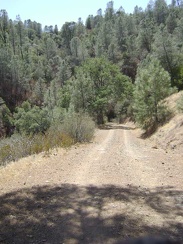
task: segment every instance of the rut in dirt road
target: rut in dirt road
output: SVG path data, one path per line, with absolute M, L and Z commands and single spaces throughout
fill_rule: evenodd
M 133 125 L 119 125 L 111 124 L 102 130 L 98 130 L 93 143 L 76 146 L 68 150 L 59 150 L 49 157 L 45 158 L 40 155 L 15 163 L 0 171 L 0 243 L 83 243 L 117 243 L 132 237 L 147 236 L 159 236 L 173 240 L 183 241 L 183 194 L 182 167 L 176 155 L 167 154 L 160 149 L 153 149 L 149 140 L 142 140 Z

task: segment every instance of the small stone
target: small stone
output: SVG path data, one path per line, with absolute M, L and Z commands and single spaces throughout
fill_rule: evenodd
M 151 147 L 154 149 L 158 149 L 157 145 L 155 145 Z

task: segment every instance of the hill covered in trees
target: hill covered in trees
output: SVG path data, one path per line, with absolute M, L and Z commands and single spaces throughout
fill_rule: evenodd
M 172 0 L 171 4 L 167 5 L 165 0 L 158 0 L 149 2 L 144 12 L 141 7 L 135 6 L 133 14 L 127 14 L 121 6 L 117 11 L 113 7 L 113 1 L 108 2 L 104 14 L 100 8 L 95 16 L 89 15 L 84 24 L 80 17 L 77 22 L 66 22 L 59 31 L 57 26 L 45 26 L 43 31 L 41 24 L 30 20 L 22 22 L 20 16 L 15 20 L 9 19 L 6 10 L 0 10 L 0 137 L 11 136 L 14 132 L 27 135 L 41 133 L 45 133 L 53 124 L 60 123 L 71 115 L 77 117 L 77 114 L 88 114 L 98 125 L 117 116 L 120 121 L 127 117 L 133 118 L 143 128 L 147 130 L 162 122 L 167 115 L 165 107 L 161 104 L 161 100 L 177 89 L 183 90 L 183 1 Z

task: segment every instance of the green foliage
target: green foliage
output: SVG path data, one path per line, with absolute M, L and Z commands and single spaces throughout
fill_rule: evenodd
M 63 60 L 62 59 L 61 64 L 58 71 L 57 78 L 59 84 L 63 87 L 66 82 L 71 76 L 71 69 L 67 61 Z
M 183 93 L 179 99 L 178 99 L 177 103 L 177 107 L 179 111 L 183 113 Z
M 49 128 L 50 124 L 50 122 L 48 116 L 48 111 L 45 109 L 41 109 L 35 105 L 32 109 L 30 103 L 28 102 L 24 102 L 21 107 L 19 107 L 18 106 L 17 111 L 14 115 L 15 120 L 14 122 L 16 129 L 19 133 L 28 135 L 33 134 L 40 133 L 45 133 L 45 131 Z
M 180 90 L 183 90 L 183 63 L 181 66 L 181 63 L 179 67 L 178 65 L 177 67 L 173 69 L 173 75 L 174 73 L 173 80 L 174 81 L 172 81 L 175 86 Z
M 180 59 L 179 50 L 177 46 L 177 42 L 167 30 L 164 26 L 160 26 L 155 35 L 155 40 L 153 46 L 154 51 L 157 58 L 160 60 L 163 67 L 166 71 L 168 71 L 171 77 L 172 85 L 174 86 L 176 82 L 175 80 L 176 78 L 176 74 L 175 70 L 176 70 L 180 63 Z
M 165 111 L 165 107 L 160 103 L 164 98 L 171 94 L 172 90 L 171 88 L 170 77 L 168 73 L 161 66 L 157 59 L 153 59 L 144 67 L 139 67 L 138 74 L 136 79 L 134 95 L 134 113 L 136 122 L 145 130 L 150 130 L 156 127 L 159 122 L 164 118 Z
M 181 1 L 173 1 L 168 6 L 164 0 L 150 1 L 144 12 L 142 8 L 136 6 L 133 14 L 126 14 L 122 7 L 116 11 L 113 5 L 113 1 L 108 2 L 104 15 L 100 8 L 95 16 L 89 15 L 85 25 L 80 17 L 77 22 L 66 22 L 59 32 L 57 26 L 46 26 L 42 28 L 41 24 L 29 19 L 22 22 L 19 15 L 15 21 L 9 19 L 6 10 L 0 10 L 0 96 L 5 101 L 6 107 L 2 106 L 3 113 L 0 124 L 1 128 L 0 134 L 4 136 L 11 134 L 14 128 L 11 121 L 11 113 L 15 113 L 15 108 L 27 100 L 31 102 L 32 106 L 28 107 L 26 112 L 22 107 L 17 108 L 15 119 L 15 124 L 20 133 L 45 133 L 50 123 L 62 122 L 69 107 L 74 106 L 75 112 L 85 111 L 99 124 L 105 122 L 106 117 L 111 118 L 117 116 L 123 119 L 127 116 L 133 117 L 133 110 L 132 106 L 134 83 L 138 68 L 149 55 L 158 58 L 162 67 L 170 74 L 172 86 L 176 86 L 179 90 L 183 89 L 182 69 L 183 59 L 183 9 Z M 158 120 L 162 117 L 158 114 Z
M 77 78 L 75 81 L 75 85 L 73 93 L 74 99 L 73 99 L 76 110 L 82 109 L 89 112 L 92 116 L 97 116 L 97 123 L 103 123 L 103 116 L 106 109 L 109 98 L 112 92 L 112 73 L 114 69 L 113 65 L 108 61 L 102 58 L 94 58 L 96 59 L 91 59 L 84 64 L 82 68 L 77 71 Z
M 71 101 L 74 106 L 75 110 L 77 111 L 81 110 L 86 111 L 93 117 L 98 124 L 104 124 L 104 116 L 107 115 L 108 109 L 110 105 L 110 101 L 113 100 L 117 101 L 118 99 L 122 99 L 123 95 L 128 93 L 128 86 L 132 88 L 130 85 L 130 79 L 125 76 L 121 74 L 118 67 L 107 60 L 103 58 L 95 58 L 87 61 L 83 66 L 83 67 L 78 69 L 76 78 L 73 82 L 73 91 Z
M 8 135 L 10 135 L 12 124 L 13 126 L 13 120 L 12 115 L 10 111 L 6 105 L 3 99 L 0 96 L 0 137 Z
M 166 20 L 168 11 L 168 7 L 166 1 L 164 0 L 157 0 L 155 1 L 154 12 L 154 17 L 157 23 L 158 25 L 159 23 L 159 25 L 163 23 L 164 24 Z
M 85 68 L 78 68 L 76 72 L 76 79 L 73 80 L 71 86 L 72 93 L 71 102 L 74 106 L 74 107 L 77 112 L 82 109 L 84 111 L 90 110 L 89 109 L 90 103 L 93 96 L 92 82 L 89 76 L 88 78 L 87 75 L 83 72 L 87 72 L 83 69 Z
M 90 117 L 86 114 L 80 114 L 73 112 L 71 109 L 66 115 L 64 120 L 61 122 L 57 121 L 51 125 L 49 129 L 43 134 L 42 133 L 36 134 L 30 136 L 18 134 L 14 134 L 11 138 L 4 139 L 0 141 L 0 166 L 6 165 L 8 162 L 15 161 L 23 157 L 33 154 L 37 154 L 41 152 L 49 153 L 50 149 L 61 147 L 69 147 L 73 144 L 77 142 L 87 142 L 91 140 L 93 136 L 95 128 L 95 124 Z M 24 102 L 22 110 L 29 112 L 30 110 L 30 105 L 28 102 Z

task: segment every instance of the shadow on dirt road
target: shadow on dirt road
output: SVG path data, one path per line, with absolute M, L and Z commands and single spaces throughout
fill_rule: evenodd
M 162 187 L 153 189 L 141 188 L 131 186 L 124 188 L 112 185 L 108 185 L 99 187 L 93 186 L 81 186 L 69 184 L 63 184 L 59 186 L 45 186 L 22 189 L 18 191 L 6 194 L 0 197 L 0 243 L 54 243 L 116 243 L 127 238 L 150 235 L 157 235 L 163 237 L 168 237 L 173 240 L 183 241 L 183 224 L 176 219 L 183 214 L 182 204 L 183 191 L 176 191 L 170 187 L 166 188 Z M 149 223 L 145 219 L 147 216 L 134 215 L 133 211 L 129 212 L 125 210 L 125 206 L 132 203 L 137 206 L 143 200 L 143 206 L 150 208 L 155 214 L 158 213 L 163 218 L 168 220 L 163 225 L 159 226 Z M 172 218 L 167 218 L 170 214 Z M 118 209 L 115 213 L 115 208 Z

